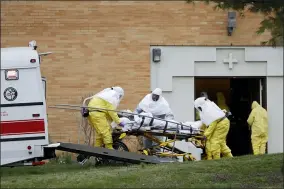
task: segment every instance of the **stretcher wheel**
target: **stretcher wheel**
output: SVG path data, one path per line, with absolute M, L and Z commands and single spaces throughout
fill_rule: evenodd
M 115 150 L 122 151 L 126 151 L 129 152 L 129 149 L 128 148 L 123 142 L 119 141 L 115 141 L 113 144 L 114 151 Z M 100 162 L 101 160 L 102 164 L 111 165 L 127 165 L 127 163 L 125 162 L 118 161 L 107 159 L 100 158 Z
M 119 141 L 115 141 L 113 145 L 114 150 L 123 151 L 127 151 L 128 153 L 129 149 L 128 148 L 123 142 Z M 127 163 L 116 161 L 115 160 L 111 160 L 100 158 L 96 158 L 98 162 L 96 163 L 99 164 L 125 164 L 123 165 L 127 164 Z M 86 159 L 88 159 L 91 157 L 83 154 L 79 154 L 77 157 L 77 162 L 81 162 Z
M 76 159 L 77 159 L 77 162 L 82 162 L 84 160 L 90 158 L 88 156 L 83 154 L 79 154 Z
M 128 148 L 123 142 L 119 141 L 115 141 L 113 145 L 113 148 L 116 150 L 121 151 L 125 151 L 129 152 L 129 149 Z

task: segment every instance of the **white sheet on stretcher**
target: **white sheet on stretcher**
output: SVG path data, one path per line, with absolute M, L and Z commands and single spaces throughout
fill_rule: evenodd
M 193 133 L 199 132 L 201 125 L 202 127 L 202 121 L 188 122 L 181 123 L 174 120 L 168 120 L 174 122 L 176 123 L 174 123 L 168 122 L 167 128 L 167 132 L 171 131 L 175 132 L 178 126 L 178 129 L 179 133 L 190 133 L 190 129 L 192 128 L 193 129 Z M 152 125 L 150 127 L 149 125 L 152 119 L 153 118 L 145 117 L 144 120 L 142 127 L 139 129 L 144 130 L 151 130 L 151 128 L 155 129 L 157 131 L 163 131 L 166 125 L 166 121 L 157 119 L 154 118 Z M 125 131 L 139 128 L 142 121 L 142 116 L 144 115 L 148 116 L 153 117 L 151 113 L 141 113 L 140 116 L 134 116 L 136 121 L 132 122 L 127 118 L 125 117 L 120 118 L 122 122 L 126 123 L 123 129 Z M 113 128 L 118 126 L 116 125 L 113 121 L 112 126 Z

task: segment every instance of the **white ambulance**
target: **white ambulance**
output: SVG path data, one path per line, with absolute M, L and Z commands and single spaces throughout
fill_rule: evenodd
M 49 144 L 47 116 L 45 95 L 46 81 L 41 75 L 40 65 L 41 61 L 41 56 L 47 55 L 51 53 L 38 53 L 36 49 L 36 41 L 31 41 L 27 47 L 15 47 L 1 48 L 1 127 L 0 131 L 1 137 L 1 166 L 34 165 L 43 164 L 42 160 L 54 157 L 54 151 L 49 152 L 45 151 L 43 147 Z

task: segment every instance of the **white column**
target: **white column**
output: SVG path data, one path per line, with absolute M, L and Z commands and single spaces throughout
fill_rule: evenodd
M 267 105 L 269 128 L 268 150 L 268 153 L 283 153 L 283 76 L 281 77 L 267 77 Z

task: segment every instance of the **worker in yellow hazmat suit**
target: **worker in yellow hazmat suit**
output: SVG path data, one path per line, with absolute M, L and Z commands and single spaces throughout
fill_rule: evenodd
M 225 109 L 228 113 L 230 110 L 228 106 L 227 106 L 224 94 L 222 92 L 218 92 L 216 93 L 217 101 L 217 105 L 218 105 L 220 109 L 224 110 Z
M 89 114 L 88 119 L 90 123 L 94 128 L 95 132 L 95 145 L 96 147 L 100 147 L 104 146 L 109 149 L 113 149 L 112 131 L 110 125 L 112 121 L 113 121 L 123 127 L 124 126 L 123 122 L 121 122 L 116 112 L 112 111 L 101 110 L 98 110 L 94 111 L 90 111 Z M 93 96 L 88 105 L 89 108 L 92 107 L 107 109 L 111 110 L 115 110 L 120 102 L 124 95 L 124 90 L 120 87 L 113 87 L 104 90 L 100 92 Z
M 208 144 L 210 145 L 206 147 L 209 153 L 209 155 L 208 159 L 220 159 L 221 152 L 223 156 L 224 157 L 233 157 L 230 149 L 226 144 L 226 138 L 229 130 L 230 122 L 226 117 L 226 116 L 225 112 L 220 109 L 215 103 L 204 97 L 199 97 L 201 98 L 196 99 L 194 103 L 195 104 L 195 108 L 199 111 L 201 120 L 206 126 L 208 126 L 204 134 L 207 140 L 206 145 Z
M 267 111 L 262 107 L 255 101 L 252 102 L 251 108 L 252 110 L 248 118 L 247 122 L 251 128 L 251 139 L 253 151 L 254 155 L 263 154 L 265 154 L 266 146 L 266 144 L 268 140 L 268 118 Z

